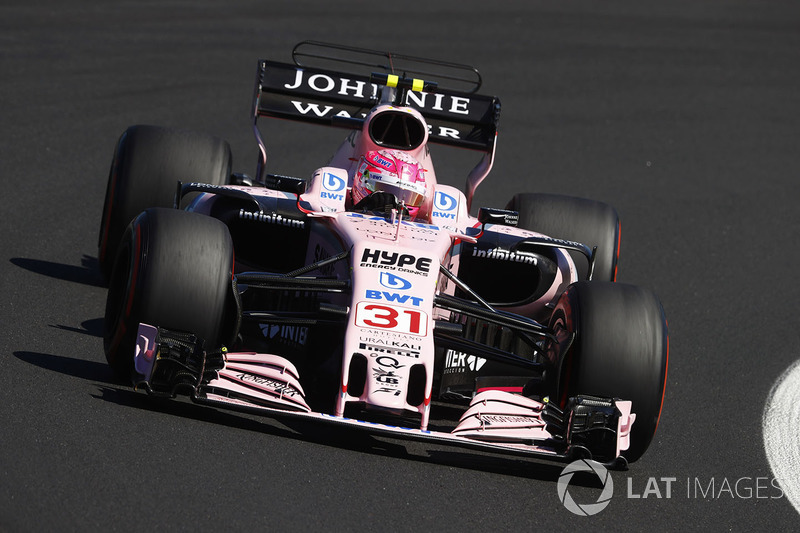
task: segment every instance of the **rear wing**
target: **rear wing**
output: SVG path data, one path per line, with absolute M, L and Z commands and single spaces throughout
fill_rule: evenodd
M 403 88 L 401 104 L 418 110 L 430 126 L 429 142 L 481 151 L 487 154 L 474 171 L 481 175 L 468 179 L 468 188 L 473 190 L 491 169 L 501 104 L 497 97 L 476 94 L 482 82 L 478 71 L 469 66 L 416 57 L 309 41 L 297 45 L 293 51 L 294 64 L 259 59 L 253 107 L 254 129 L 262 153 L 258 172 L 259 180 L 266 160 L 266 150 L 257 126 L 259 117 L 272 117 L 356 129 L 361 127 L 365 115 L 380 102 L 383 85 Z M 415 76 L 425 76 L 424 81 Z

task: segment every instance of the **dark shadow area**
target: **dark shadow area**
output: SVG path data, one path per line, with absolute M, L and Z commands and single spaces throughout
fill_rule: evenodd
M 89 361 L 70 357 L 26 351 L 15 351 L 12 355 L 25 362 L 37 366 L 44 369 L 79 378 L 89 380 L 113 384 L 119 383 L 111 368 L 106 364 L 101 362 Z
M 82 328 L 75 328 L 70 326 L 60 325 L 61 324 L 50 325 L 50 327 L 63 330 L 92 336 L 102 338 L 104 334 L 103 331 L 104 318 L 88 319 L 81 323 Z
M 69 265 L 34 259 L 26 258 L 11 258 L 10 262 L 16 266 L 38 274 L 58 279 L 102 288 L 106 286 L 99 268 L 99 264 L 97 259 L 90 256 L 84 255 L 81 261 L 81 266 Z
M 194 403 L 186 397 L 178 397 L 174 399 L 149 396 L 132 388 L 113 384 L 109 387 L 99 386 L 99 394 L 92 394 L 93 398 L 117 404 L 126 407 L 165 414 L 198 421 L 212 423 L 219 426 L 240 429 L 288 438 L 298 438 L 297 434 L 289 430 L 276 427 L 258 420 L 229 411 L 221 411 L 214 408 Z
M 304 441 L 353 451 L 426 463 L 545 481 L 556 482 L 565 465 L 535 458 L 526 458 L 498 453 L 465 449 L 454 446 L 418 441 L 404 441 L 403 437 L 377 436 L 370 435 L 365 429 L 341 427 L 301 420 L 281 420 L 282 423 L 297 431 Z M 425 455 L 409 452 L 409 448 L 423 448 Z M 596 480 L 586 479 L 588 487 L 596 486 Z M 576 485 L 583 485 L 582 480 L 576 478 L 572 483 Z M 403 442 L 410 442 L 407 447 Z
M 315 421 L 264 417 L 264 422 L 250 415 L 194 403 L 184 396 L 174 399 L 154 397 L 122 387 L 100 387 L 100 393 L 92 397 L 127 407 L 157 412 L 231 428 L 241 429 L 266 434 L 280 438 L 288 438 L 344 450 L 394 458 L 538 480 L 556 482 L 565 465 L 533 458 L 510 457 L 506 455 L 467 450 L 442 444 L 418 442 L 403 444 L 404 439 L 382 436 L 378 437 L 360 429 L 341 427 Z M 590 487 L 597 487 L 597 480 L 587 476 L 585 480 L 576 476 L 571 484 Z M 410 452 L 409 448 L 424 449 L 424 454 Z M 273 421 L 277 421 L 288 429 L 274 426 Z

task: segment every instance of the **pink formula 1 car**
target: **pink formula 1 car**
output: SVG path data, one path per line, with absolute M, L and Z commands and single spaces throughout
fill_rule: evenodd
M 261 155 L 254 177 L 231 173 L 230 146 L 224 141 L 195 133 L 150 126 L 131 126 L 120 138 L 112 163 L 100 231 L 99 258 L 109 283 L 105 323 L 105 352 L 112 369 L 151 395 L 187 394 L 195 402 L 279 417 L 291 417 L 363 429 L 374 433 L 477 449 L 566 460 L 589 457 L 619 468 L 643 455 L 657 429 L 666 382 L 668 343 L 665 315 L 657 298 L 646 290 L 615 282 L 620 226 L 616 210 L 600 202 L 547 194 L 516 194 L 504 209 L 480 208 L 471 216 L 473 193 L 492 168 L 500 106 L 498 99 L 477 94 L 481 80 L 477 70 L 458 64 L 305 41 L 293 49 L 293 64 L 259 61 L 253 109 L 254 129 Z M 347 128 L 351 131 L 329 162 L 307 180 L 266 173 L 267 151 L 257 124 L 259 117 L 278 117 Z M 466 180 L 465 191 L 438 183 L 430 149 L 432 142 L 475 150 L 484 154 Z

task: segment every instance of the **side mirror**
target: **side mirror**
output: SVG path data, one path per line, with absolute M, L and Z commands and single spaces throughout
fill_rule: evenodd
M 229 184 L 240 186 L 253 186 L 254 184 L 253 178 L 244 173 L 232 173 L 229 180 Z
M 306 180 L 299 178 L 273 174 L 267 174 L 265 177 L 264 183 L 267 188 L 284 192 L 300 195 L 305 193 L 307 185 Z
M 483 225 L 488 223 L 509 226 L 517 226 L 519 219 L 519 213 L 515 211 L 483 207 L 481 207 L 478 212 L 478 221 Z

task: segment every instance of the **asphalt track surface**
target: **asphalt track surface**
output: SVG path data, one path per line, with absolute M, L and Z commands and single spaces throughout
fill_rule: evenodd
M 218 530 L 568 530 L 798 530 L 799 513 L 774 485 L 763 443 L 762 418 L 772 385 L 800 358 L 797 269 L 800 96 L 800 6 L 794 1 L 697 0 L 672 2 L 431 2 L 398 15 L 392 3 L 277 2 L 239 1 L 26 2 L 5 0 L 0 7 L 1 231 L 0 284 L 0 531 Z M 101 333 L 105 296 L 96 262 L 96 240 L 108 168 L 117 136 L 131 123 L 153 123 L 212 132 L 232 142 L 235 170 L 252 173 L 257 155 L 248 117 L 257 58 L 287 60 L 293 44 L 308 37 L 477 65 L 485 80 L 482 92 L 499 95 L 503 104 L 497 160 L 492 175 L 478 191 L 475 205 L 503 206 L 515 191 L 557 192 L 599 199 L 615 205 L 623 222 L 620 280 L 649 287 L 660 295 L 669 319 L 671 352 L 666 401 L 659 430 L 649 452 L 626 472 L 613 472 L 614 495 L 606 509 L 591 518 L 574 516 L 561 505 L 555 487 L 562 467 L 298 426 L 176 402 L 157 403 L 117 382 L 104 362 Z M 282 122 L 266 133 L 271 171 L 305 176 L 328 159 L 342 132 Z M 468 151 L 434 151 L 440 181 L 461 186 Z M 592 503 L 601 491 L 590 477 L 569 486 L 574 499 Z M 788 423 L 791 419 L 773 411 L 769 420 Z

